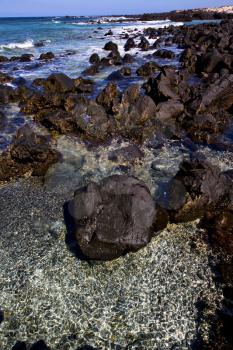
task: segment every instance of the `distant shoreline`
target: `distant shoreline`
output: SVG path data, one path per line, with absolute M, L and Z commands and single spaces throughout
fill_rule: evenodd
M 0 19 L 15 18 L 49 18 L 53 17 L 70 18 L 74 18 L 103 17 L 111 17 L 111 21 L 108 22 L 114 22 L 113 18 L 125 17 L 125 19 L 122 19 L 122 22 L 130 20 L 129 18 L 136 20 L 148 21 L 153 20 L 163 20 L 168 19 L 172 21 L 179 21 L 188 22 L 194 20 L 198 20 L 229 19 L 233 19 L 233 5 L 228 5 L 230 6 L 225 6 L 209 8 L 199 8 L 180 10 L 174 10 L 166 12 L 158 12 L 139 14 L 123 14 L 113 15 L 109 14 L 95 15 L 61 15 L 39 16 L 0 16 Z

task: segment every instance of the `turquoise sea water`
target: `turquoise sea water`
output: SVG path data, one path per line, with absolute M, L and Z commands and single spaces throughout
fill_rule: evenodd
M 79 74 L 87 67 L 89 57 L 94 51 L 103 56 L 107 54 L 101 49 L 106 41 L 112 40 L 118 44 L 120 52 L 124 53 L 123 47 L 125 40 L 119 38 L 119 34 L 124 30 L 137 29 L 142 30 L 148 26 L 161 27 L 173 23 L 169 21 L 143 22 L 134 22 L 130 21 L 122 23 L 120 17 L 118 22 L 114 23 L 108 23 L 108 19 L 103 17 L 97 18 L 84 17 L 76 18 L 70 18 L 51 17 L 47 18 L 0 18 L 0 54 L 8 57 L 17 56 L 26 53 L 34 54 L 34 60 L 28 64 L 23 63 L 15 64 L 4 65 L 0 70 L 17 77 L 20 76 L 30 80 L 39 76 L 47 76 L 52 72 L 61 71 L 72 77 L 76 77 Z M 37 60 L 40 54 L 51 50 L 56 56 L 52 62 L 42 63 Z M 113 36 L 104 36 L 110 28 L 113 32 Z

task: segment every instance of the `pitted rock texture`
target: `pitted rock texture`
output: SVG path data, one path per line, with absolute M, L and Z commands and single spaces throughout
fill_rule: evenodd
M 156 218 L 155 204 L 146 185 L 137 179 L 126 175 L 115 175 L 105 179 L 98 185 L 95 183 L 91 183 L 75 192 L 74 199 L 70 204 L 71 215 L 75 218 L 75 236 L 84 255 L 93 260 L 110 260 L 118 257 L 130 251 L 137 251 L 149 242 L 153 233 L 153 225 Z

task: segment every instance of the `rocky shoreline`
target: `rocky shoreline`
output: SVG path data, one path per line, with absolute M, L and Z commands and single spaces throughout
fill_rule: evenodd
M 196 323 L 198 330 L 190 337 L 186 331 L 176 334 L 170 330 L 171 340 L 162 335 L 162 340 L 156 340 L 160 349 L 232 349 L 232 337 L 230 327 L 232 320 L 232 260 L 233 208 L 232 175 L 233 51 L 233 20 L 222 20 L 221 23 L 208 23 L 191 26 L 169 26 L 165 28 L 146 28 L 142 34 L 132 30 L 119 35 L 125 39 L 124 56 L 121 55 L 111 32 L 106 33 L 106 41 L 103 46 L 107 56 L 101 57 L 95 52 L 90 58 L 90 65 L 79 78 L 72 79 L 62 73 L 52 74 L 47 78 L 37 78 L 31 85 L 22 79 L 16 88 L 8 85 L 0 85 L 0 128 L 4 130 L 6 123 L 4 108 L 12 104 L 17 104 L 28 123 L 18 130 L 7 149 L 0 154 L 1 208 L 3 239 L 2 251 L 8 247 L 12 261 L 17 261 L 13 250 L 28 258 L 28 265 L 22 262 L 22 275 L 27 281 L 32 298 L 35 291 L 30 275 L 33 264 L 30 260 L 30 249 L 26 241 L 33 243 L 33 233 L 39 231 L 33 255 L 37 260 L 39 272 L 33 271 L 35 280 L 44 281 L 43 267 L 49 279 L 51 266 L 40 265 L 46 249 L 54 253 L 58 262 L 60 248 L 66 262 L 73 266 L 74 262 L 61 245 L 65 239 L 64 230 L 68 232 L 68 248 L 79 257 L 78 264 L 92 264 L 92 260 L 109 260 L 120 258 L 115 265 L 93 265 L 103 279 L 105 266 L 129 265 L 132 270 L 137 261 L 137 254 L 146 256 L 152 273 L 154 260 L 158 264 L 159 259 L 152 252 L 158 241 L 170 247 L 175 243 L 167 236 L 171 226 L 176 231 L 184 232 L 184 237 L 179 244 L 178 233 L 174 237 L 177 246 L 184 247 L 186 238 L 189 247 L 183 261 L 189 260 L 190 247 L 197 251 L 201 258 L 193 257 L 195 267 L 208 269 L 207 277 L 201 277 L 206 288 L 212 290 L 213 299 L 197 286 L 199 300 L 196 306 L 199 313 Z M 126 349 L 141 348 L 154 349 L 152 344 L 156 337 L 153 332 L 141 331 L 141 337 L 125 335 L 128 339 L 126 344 L 115 327 L 113 340 L 107 344 L 108 332 L 98 340 L 91 334 L 89 338 L 94 347 L 102 349 Z M 7 324 L 2 347 L 12 346 L 15 340 L 13 331 L 10 335 L 10 342 L 6 341 L 7 327 L 13 327 L 19 341 L 12 349 L 28 349 L 29 343 L 24 343 L 26 322 L 21 329 L 19 316 L 12 326 L 13 319 L 3 307 L 0 314 L 2 327 Z M 56 339 L 56 344 L 52 345 L 53 335 L 43 331 L 52 349 L 75 349 L 75 344 L 82 345 L 89 337 L 85 334 L 79 339 L 75 326 L 74 339 Z M 95 76 L 108 67 L 117 67 L 108 78 L 105 88 L 96 93 Z M 32 57 L 26 54 L 15 58 L 0 57 L 1 69 L 10 62 L 30 61 Z M 204 153 L 206 149 L 221 155 L 224 167 L 211 161 Z M 120 82 L 128 79 L 132 75 L 142 79 L 142 84 L 130 84 L 124 89 L 119 88 Z M 39 211 L 38 221 L 48 213 L 44 226 L 34 228 L 34 206 Z M 132 70 L 132 63 L 138 60 L 132 49 L 144 54 L 144 62 Z M 14 235 L 9 227 L 8 214 L 11 209 L 15 216 Z M 183 20 L 200 14 L 176 13 L 174 20 Z M 180 156 L 175 156 L 176 166 L 169 169 L 169 160 L 177 147 Z M 187 265 L 187 273 L 194 284 L 197 271 L 193 272 L 191 266 Z M 3 84 L 15 81 L 12 77 L 2 73 L 0 79 Z M 54 53 L 46 53 L 39 60 L 54 60 Z M 166 162 L 164 176 L 158 158 L 162 155 Z M 89 265 L 80 265 L 83 274 L 87 279 Z M 43 343 L 30 346 L 30 349 L 48 349 Z M 66 155 L 72 151 L 72 141 L 78 148 L 71 157 Z M 22 247 L 16 247 L 19 235 L 23 235 Z M 185 329 L 194 325 L 187 315 Z M 155 282 L 148 277 L 148 281 L 142 280 L 142 285 L 149 283 L 152 287 Z M 124 291 L 129 304 L 132 293 Z M 216 275 L 216 281 L 211 280 L 211 268 Z M 29 219 L 25 219 L 25 223 L 32 231 L 24 227 L 24 212 Z M 25 311 L 26 318 L 30 323 L 30 311 Z M 72 289 L 72 273 L 67 277 Z M 12 274 L 6 269 L 5 281 Z M 38 335 L 44 337 L 40 323 Z M 142 272 L 139 264 L 137 272 L 139 279 Z M 53 223 L 57 223 L 58 227 L 51 227 L 50 214 Z M 3 253 L 3 261 L 7 267 L 8 262 Z M 103 153 L 107 152 L 106 160 L 102 161 Z M 31 345 L 34 330 L 30 330 Z M 6 296 L 10 293 L 3 284 Z M 208 12 L 211 20 L 215 14 Z M 174 51 L 174 47 L 180 50 L 180 54 Z M 150 20 L 142 15 L 141 20 Z M 32 203 L 27 204 L 27 195 Z M 19 305 L 24 304 L 19 296 Z M 173 318 L 173 309 L 168 307 Z M 168 288 L 163 276 L 159 275 Z M 44 233 L 49 231 L 49 239 Z M 38 321 L 31 320 L 33 326 Z M 193 291 L 188 289 L 191 298 Z M 58 282 L 54 280 L 53 289 Z M 159 19 L 153 15 L 152 20 Z M 13 205 L 10 198 L 12 192 Z M 21 280 L 20 287 L 24 290 Z
M 226 7 L 214 8 L 205 8 L 185 10 L 174 11 L 162 13 L 149 14 L 145 14 L 138 16 L 134 16 L 139 20 L 145 21 L 150 20 L 152 21 L 157 20 L 164 20 L 168 19 L 175 22 L 177 21 L 180 22 L 189 22 L 195 20 L 209 20 L 228 19 L 232 19 L 233 17 L 233 7 L 231 6 Z

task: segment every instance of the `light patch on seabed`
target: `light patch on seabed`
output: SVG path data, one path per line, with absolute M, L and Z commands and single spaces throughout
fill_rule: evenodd
M 186 155 L 181 153 L 178 147 L 173 147 L 168 144 L 156 151 L 143 145 L 140 149 L 144 154 L 144 157 L 133 162 L 127 161 L 120 161 L 112 162 L 108 157 L 111 152 L 133 144 L 126 141 L 120 141 L 116 139 L 112 140 L 111 144 L 88 149 L 84 143 L 80 142 L 74 137 L 61 136 L 58 140 L 57 149 L 62 155 L 63 159 L 62 163 L 53 165 L 48 172 L 46 180 L 50 186 L 57 188 L 65 182 L 69 182 L 72 178 L 72 182 L 77 181 L 80 185 L 84 185 L 91 181 L 97 182 L 101 181 L 104 177 L 112 175 L 125 173 L 138 178 L 145 182 L 154 196 L 157 189 L 157 185 L 160 180 L 167 181 L 176 174 L 180 163 Z M 156 162 L 156 171 L 151 168 L 152 162 Z
M 7 350 L 13 343 L 13 339 L 26 340 L 30 342 L 43 338 L 54 349 L 66 349 L 75 350 L 78 345 L 90 344 L 101 349 L 115 349 L 117 344 L 121 350 L 128 345 L 128 349 L 171 349 L 173 345 L 180 349 L 187 349 L 195 336 L 197 312 L 196 306 L 199 296 L 208 298 L 212 304 L 218 296 L 208 262 L 208 253 L 203 243 L 195 252 L 190 247 L 191 239 L 197 235 L 194 224 L 170 226 L 156 238 L 145 248 L 135 254 L 130 254 L 115 261 L 90 266 L 85 262 L 78 261 L 68 250 L 64 242 L 64 231 L 39 260 L 36 240 L 27 243 L 31 245 L 30 258 L 22 256 L 14 256 L 13 252 L 0 251 L 1 261 L 1 290 L 0 303 L 5 312 L 5 320 L 1 327 L 0 345 Z M 23 271 L 19 272 L 20 264 Z

